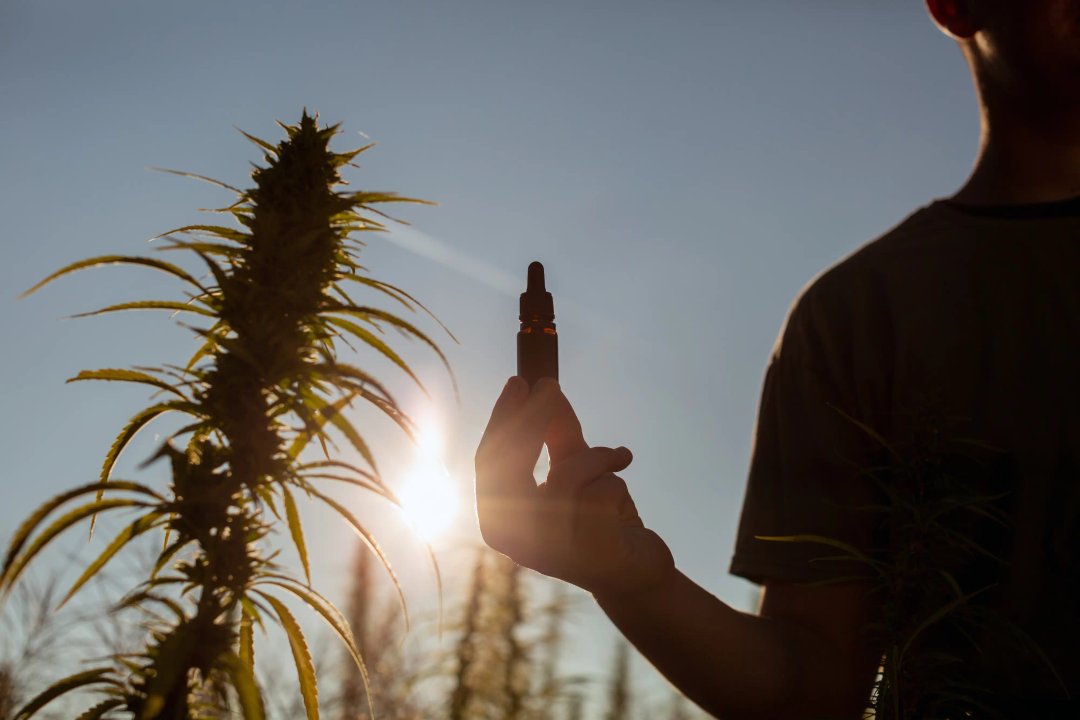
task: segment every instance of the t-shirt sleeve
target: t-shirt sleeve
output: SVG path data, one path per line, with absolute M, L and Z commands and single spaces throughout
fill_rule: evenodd
M 864 421 L 869 393 L 865 381 L 857 379 L 856 354 L 849 349 L 857 336 L 842 308 L 834 305 L 812 286 L 795 304 L 780 335 L 766 372 L 753 444 L 750 469 L 730 572 L 759 584 L 769 580 L 808 582 L 832 579 L 860 573 L 867 569 L 843 558 L 844 551 L 826 543 L 766 540 L 761 537 L 814 535 L 850 545 L 864 553 L 870 553 L 875 543 L 874 514 L 869 508 L 877 499 L 870 471 L 880 460 L 881 445 L 875 441 Z

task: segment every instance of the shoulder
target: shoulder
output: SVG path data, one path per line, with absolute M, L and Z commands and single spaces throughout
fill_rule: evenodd
M 814 277 L 803 289 L 796 302 L 814 303 L 835 301 L 840 296 L 850 297 L 851 292 L 864 292 L 891 281 L 898 275 L 914 272 L 917 267 L 935 262 L 937 258 L 947 255 L 956 248 L 958 238 L 957 229 L 937 207 L 936 203 L 916 210 L 891 229 L 863 245 Z
M 814 277 L 803 287 L 793 302 L 785 327 L 788 331 L 794 325 L 815 333 L 825 333 L 839 325 L 861 322 L 879 323 L 898 287 L 910 287 L 935 266 L 952 263 L 950 256 L 963 251 L 965 238 L 935 202 L 913 212 L 892 228 L 863 245 Z

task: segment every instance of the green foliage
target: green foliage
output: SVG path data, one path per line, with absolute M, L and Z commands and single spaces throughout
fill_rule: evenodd
M 265 599 L 273 608 L 280 619 L 281 623 L 287 634 L 299 678 L 300 687 L 308 719 L 313 720 L 319 720 L 319 709 L 317 683 L 313 661 L 306 640 L 298 622 L 284 604 L 274 596 L 264 595 Z
M 14 534 L 3 562 L 0 589 L 8 594 L 28 564 L 61 532 L 102 512 L 129 509 L 139 512 L 83 571 L 64 599 L 70 598 L 127 545 L 151 530 L 164 529 L 165 540 L 152 574 L 119 603 L 119 609 L 138 609 L 151 619 L 147 645 L 135 655 L 116 655 L 111 663 L 61 680 L 27 703 L 15 717 L 28 718 L 66 692 L 92 686 L 98 696 L 83 718 L 126 717 L 142 720 L 177 720 L 219 716 L 235 708 L 245 720 L 260 720 L 266 713 L 254 670 L 253 633 L 268 618 L 277 618 L 291 646 L 308 720 L 318 717 L 318 687 L 308 642 L 283 597 L 301 601 L 323 618 L 344 644 L 367 684 L 367 670 L 348 624 L 334 606 L 310 587 L 310 563 L 294 493 L 325 503 L 353 527 L 392 577 L 404 606 L 404 594 L 374 537 L 347 509 L 319 488 L 327 479 L 363 487 L 396 504 L 396 498 L 379 475 L 373 451 L 345 412 L 358 401 L 368 403 L 411 435 L 414 425 L 384 384 L 363 369 L 338 361 L 337 343 L 353 341 L 391 362 L 418 384 L 419 379 L 383 336 L 388 328 L 429 346 L 446 362 L 436 343 L 410 321 L 345 293 L 347 282 L 411 312 L 427 310 L 405 291 L 368 276 L 356 259 L 363 246 L 359 233 L 384 230 L 382 204 L 420 201 L 385 192 L 344 191 L 339 171 L 365 149 L 335 154 L 329 146 L 338 126 L 322 127 L 305 112 L 297 125 L 282 125 L 287 137 L 276 145 L 247 135 L 264 153 L 264 165 L 254 168 L 252 189 L 242 190 L 193 174 L 237 193 L 237 200 L 223 210 L 238 226 L 189 225 L 162 235 L 165 251 L 183 251 L 203 264 L 214 282 L 205 284 L 176 264 L 152 258 L 106 255 L 70 264 L 30 288 L 26 295 L 74 271 L 110 264 L 151 268 L 180 280 L 188 292 L 185 300 L 137 301 L 113 305 L 85 315 L 148 309 L 185 313 L 208 324 L 193 328 L 201 344 L 184 366 L 83 371 L 70 380 L 139 383 L 171 396 L 134 414 L 107 451 L 98 482 L 61 494 L 32 514 Z M 110 477 L 118 458 L 140 430 L 166 412 L 185 415 L 189 423 L 170 436 L 153 458 L 171 463 L 171 482 L 164 492 Z M 287 575 L 266 551 L 281 508 L 304 573 L 304 582 Z M 345 438 L 368 467 L 330 458 L 333 433 Z M 301 454 L 314 439 L 326 459 L 301 462 Z
M 839 561 L 847 568 L 814 585 L 856 581 L 867 583 L 880 610 L 879 618 L 864 630 L 876 647 L 883 648 L 883 657 L 868 706 L 876 720 L 1000 719 L 997 680 L 1028 671 L 1066 688 L 1037 644 L 994 603 L 999 579 L 1007 576 L 1008 561 L 1010 484 L 1017 481 L 1004 453 L 984 444 L 955 436 L 950 423 L 930 403 L 913 416 L 911 436 L 901 441 L 891 441 L 846 414 L 840 413 L 880 447 L 888 462 L 865 471 L 880 495 L 880 503 L 856 509 L 876 513 L 883 546 L 864 551 L 832 538 L 815 535 L 759 536 L 762 541 L 812 543 L 839 553 L 819 559 L 834 566 Z M 1026 666 L 1031 658 L 1038 667 Z

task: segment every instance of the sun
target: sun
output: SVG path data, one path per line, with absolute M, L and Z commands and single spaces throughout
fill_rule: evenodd
M 433 542 L 449 528 L 458 510 L 459 500 L 451 477 L 441 460 L 441 440 L 434 425 L 428 423 L 419 438 L 413 465 L 405 476 L 398 494 L 405 519 L 419 537 L 426 542 Z

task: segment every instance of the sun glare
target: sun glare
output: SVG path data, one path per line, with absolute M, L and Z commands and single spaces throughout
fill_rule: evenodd
M 451 477 L 441 461 L 441 438 L 432 424 L 426 424 L 424 431 L 420 435 L 413 466 L 405 477 L 398 494 L 406 520 L 421 539 L 430 543 L 444 532 L 450 525 L 457 511 L 459 502 Z

